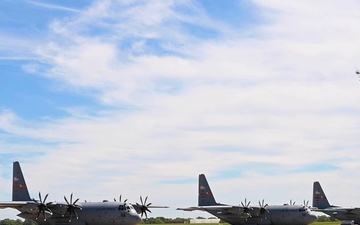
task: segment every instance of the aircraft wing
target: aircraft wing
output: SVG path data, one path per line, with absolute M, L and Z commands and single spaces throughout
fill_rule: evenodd
M 16 208 L 24 206 L 28 203 L 24 201 L 25 202 L 0 202 L 0 209 L 9 208 Z
M 233 208 L 235 206 L 223 205 L 215 205 L 213 206 L 199 206 L 183 208 L 177 208 L 177 210 L 190 211 L 198 210 L 202 211 L 211 210 L 224 210 Z
M 131 204 L 134 208 L 138 214 L 143 214 L 144 212 L 146 216 L 146 211 L 148 212 L 152 212 L 148 209 L 151 208 L 170 208 L 167 206 L 157 206 L 149 204 L 145 205 L 135 204 Z
M 360 216 L 360 208 L 350 207 L 339 207 L 335 208 L 323 209 L 323 211 L 328 211 L 332 212 L 337 211 L 346 211 L 348 213 L 359 214 Z
M 14 201 L 10 202 L 0 202 L 0 209 L 8 208 L 12 208 L 17 209 L 23 212 L 27 212 L 32 213 L 37 212 L 38 208 L 38 204 L 34 202 L 24 201 Z M 64 214 L 66 210 L 66 208 L 64 204 L 52 203 L 51 204 L 47 206 L 54 212 L 58 212 L 60 214 Z
M 337 212 L 342 212 L 346 211 L 348 213 L 353 214 L 360 215 L 360 208 L 350 207 L 335 207 L 333 208 L 320 209 L 316 208 L 311 208 L 312 211 L 322 212 L 331 216 Z
M 209 206 L 199 206 L 183 208 L 177 208 L 177 210 L 190 211 L 198 210 L 202 211 L 213 210 L 223 210 L 229 213 L 237 215 L 250 214 L 251 216 L 255 216 L 259 215 L 260 211 L 260 208 L 258 207 L 251 207 L 250 209 L 246 207 L 239 206 L 223 205 L 213 205 Z
M 347 210 L 347 211 L 355 214 L 359 214 L 360 216 L 360 208 L 350 208 L 345 210 Z
M 151 205 L 146 207 L 150 208 L 170 208 L 167 206 L 157 206 L 156 206 Z

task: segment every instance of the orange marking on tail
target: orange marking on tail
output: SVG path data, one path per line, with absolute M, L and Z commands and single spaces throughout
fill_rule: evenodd
M 12 188 L 16 190 L 19 189 L 23 189 L 28 187 L 20 185 L 19 186 L 15 186 Z

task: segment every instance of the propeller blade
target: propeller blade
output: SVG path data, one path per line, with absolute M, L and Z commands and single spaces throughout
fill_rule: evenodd
M 79 198 L 75 200 L 73 204 L 74 206 L 79 200 Z
M 45 203 L 48 196 L 48 195 L 47 193 L 44 199 L 44 202 L 42 203 Z
M 65 195 L 64 198 L 67 204 L 70 205 Z

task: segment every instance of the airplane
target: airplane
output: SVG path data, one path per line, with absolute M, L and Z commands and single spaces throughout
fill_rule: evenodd
M 141 204 L 138 203 L 134 204 L 128 203 L 127 200 L 121 202 L 121 194 L 118 202 L 115 198 L 113 203 L 106 200 L 100 202 L 79 202 L 79 198 L 73 201 L 73 194 L 71 194 L 69 200 L 64 196 L 65 202 L 46 202 L 48 195 L 47 193 L 43 199 L 39 191 L 39 200 L 30 197 L 29 193 L 19 162 L 13 162 L 13 178 L 12 201 L 8 202 L 0 202 L 0 209 L 9 208 L 14 208 L 21 212 L 17 216 L 25 219 L 29 219 L 34 221 L 40 225 L 136 225 L 142 222 L 141 216 L 145 215 L 147 219 L 147 212 L 151 212 L 149 208 L 169 208 L 166 206 L 152 206 L 151 203 L 147 203 L 147 196 L 144 200 L 140 197 Z
M 360 224 L 360 208 L 352 207 L 344 207 L 332 205 L 329 202 L 320 184 L 320 182 L 316 181 L 315 181 L 313 185 L 313 201 L 311 210 L 324 213 L 336 219 L 341 220 L 341 224 Z
M 217 203 L 214 197 L 206 178 L 204 174 L 199 174 L 198 197 L 198 206 L 183 208 L 177 208 L 177 210 L 190 211 L 198 210 L 207 212 L 232 225 L 243 225 L 247 224 L 268 225 L 307 225 L 317 220 L 317 218 L 305 205 L 303 206 L 291 204 L 277 205 L 272 205 L 264 204 L 264 199 L 261 203 L 259 200 L 259 206 L 250 206 L 250 201 L 241 202 L 241 205 L 236 206 Z

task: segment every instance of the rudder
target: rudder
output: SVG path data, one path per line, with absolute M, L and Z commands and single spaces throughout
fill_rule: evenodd
M 198 206 L 202 206 L 217 205 L 217 204 L 211 190 L 209 185 L 204 174 L 200 174 L 199 177 L 199 186 L 198 195 L 199 193 L 198 200 Z
M 13 186 L 12 197 L 12 201 L 29 201 L 31 200 L 26 184 L 24 177 L 22 173 L 21 168 L 19 162 L 17 162 L 17 161 L 13 163 Z

